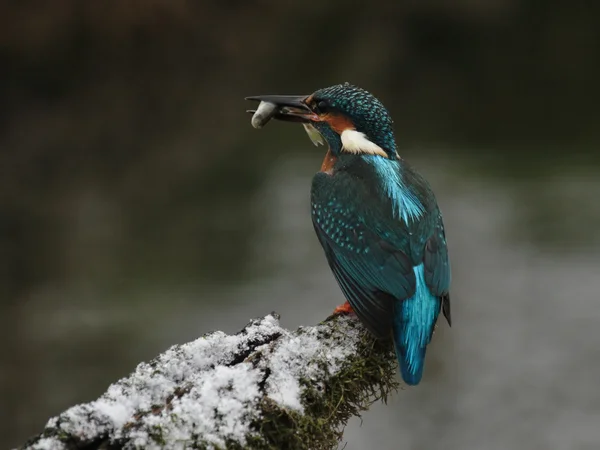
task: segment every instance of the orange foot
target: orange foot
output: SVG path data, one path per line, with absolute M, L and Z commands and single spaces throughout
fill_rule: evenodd
M 342 314 L 349 314 L 354 312 L 351 305 L 346 301 L 345 303 L 335 308 L 333 312 L 333 315 Z

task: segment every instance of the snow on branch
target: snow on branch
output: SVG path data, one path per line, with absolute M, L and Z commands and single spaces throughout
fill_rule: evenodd
M 175 346 L 148 363 L 140 363 L 134 373 L 116 382 L 96 401 L 75 406 L 49 421 L 41 434 L 31 439 L 23 448 L 41 450 L 84 449 L 188 449 L 282 449 L 320 449 L 335 448 L 342 436 L 343 428 L 350 417 L 359 414 L 377 400 L 386 400 L 389 392 L 397 387 L 395 376 L 396 361 L 389 343 L 375 341 L 354 316 L 333 316 L 317 326 L 300 328 L 293 333 L 280 327 L 278 314 L 273 313 L 251 322 L 236 335 L 214 332 L 189 343 Z

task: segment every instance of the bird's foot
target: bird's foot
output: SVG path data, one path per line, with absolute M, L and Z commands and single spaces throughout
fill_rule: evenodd
M 334 309 L 333 314 L 333 315 L 346 314 L 354 313 L 354 312 L 351 305 L 346 301 L 344 304 L 340 305 Z

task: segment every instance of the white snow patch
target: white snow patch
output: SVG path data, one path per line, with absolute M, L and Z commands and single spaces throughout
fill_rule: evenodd
M 194 434 L 201 436 L 208 442 L 224 447 L 223 437 L 227 437 L 242 443 L 249 432 L 249 427 L 251 415 L 259 396 L 258 386 L 263 374 L 258 370 L 252 369 L 251 364 L 245 363 L 234 367 L 219 366 L 207 376 L 203 377 L 200 384 L 188 395 L 173 403 L 173 412 L 179 418 L 189 421 L 188 426 Z
M 58 418 L 56 417 L 49 419 L 46 425 L 46 428 L 49 428 L 56 427 L 58 423 Z
M 355 352 L 358 339 L 358 331 L 351 327 L 345 327 L 344 331 L 346 336 L 351 335 L 352 339 L 345 340 L 343 346 L 330 337 L 319 336 L 322 331 L 322 326 L 301 329 L 298 334 L 294 335 L 286 331 L 286 338 L 278 341 L 271 357 L 267 360 L 271 373 L 267 382 L 267 395 L 281 405 L 302 412 L 303 408 L 301 400 L 302 389 L 300 383 L 301 379 L 309 380 L 313 383 L 317 383 L 334 375 L 339 371 L 341 363 Z M 340 325 L 347 325 L 349 318 L 339 320 Z
M 30 447 L 33 450 L 63 450 L 65 447 L 63 443 L 54 438 L 43 438 Z
M 261 371 L 245 363 L 227 367 L 236 355 L 250 348 L 249 344 L 283 332 L 276 317 L 270 315 L 247 326 L 244 333 L 232 336 L 217 332 L 180 346 L 174 346 L 152 362 L 139 364 L 134 373 L 110 386 L 106 393 L 96 401 L 72 407 L 57 418 L 50 419 L 47 426 L 51 428 L 58 426 L 67 433 L 87 439 L 107 433 L 114 439 L 134 436 L 136 445 L 151 445 L 153 441 L 146 431 L 149 427 L 124 427 L 127 423 L 135 421 L 135 414 L 146 413 L 137 423 L 160 426 L 160 436 L 166 442 L 183 442 L 192 440 L 193 435 L 201 435 L 207 441 L 219 446 L 225 446 L 224 437 L 243 443 L 246 435 L 250 432 L 248 428 L 250 413 L 258 396 L 258 383 L 262 376 Z M 185 387 L 190 391 L 180 398 L 173 397 L 177 389 Z M 49 444 L 50 440 L 42 439 L 32 447 Z M 166 408 L 168 398 L 172 398 L 170 408 Z M 149 411 L 154 408 L 159 412 L 155 414 Z

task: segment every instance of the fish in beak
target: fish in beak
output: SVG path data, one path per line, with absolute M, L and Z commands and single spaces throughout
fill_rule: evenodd
M 308 123 L 319 120 L 318 115 L 313 112 L 311 108 L 307 105 L 306 100 L 309 96 L 274 95 L 257 96 L 247 97 L 246 100 L 261 102 L 256 110 L 248 110 L 248 112 L 253 114 L 252 125 L 256 128 L 261 128 L 273 118 L 278 120 L 291 122 L 304 123 Z

